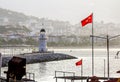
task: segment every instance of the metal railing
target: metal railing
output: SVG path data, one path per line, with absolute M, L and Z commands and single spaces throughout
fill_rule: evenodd
M 31 80 L 35 80 L 35 74 L 33 73 L 26 72 L 26 77 L 25 75 L 26 78 Z
M 75 76 L 75 72 L 71 72 L 59 71 L 55 71 L 55 75 L 56 81 L 57 82 L 57 78 L 61 77 L 67 77 L 68 75 L 66 74 L 72 74 L 74 78 Z M 57 76 L 57 73 L 61 73 L 63 75 L 61 76 Z M 64 82 L 66 82 L 66 79 L 64 78 Z M 71 82 L 74 82 L 72 79 Z
M 58 74 L 56 73 L 62 73 L 63 77 L 65 77 L 67 73 L 68 74 L 73 74 L 73 76 L 75 76 L 75 72 L 71 72 L 59 71 L 55 71 L 55 77 L 60 77 L 56 75 Z

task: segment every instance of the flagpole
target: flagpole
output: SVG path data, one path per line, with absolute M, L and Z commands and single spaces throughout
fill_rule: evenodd
M 105 58 L 104 60 L 104 78 L 105 76 Z
M 0 52 L 0 76 L 1 78 L 1 73 L 2 61 L 2 54 Z
M 94 36 L 93 21 L 93 13 L 86 18 L 81 21 L 82 27 L 89 23 L 92 23 L 92 36 Z M 92 37 L 92 76 L 94 76 L 94 37 Z
M 94 76 L 94 37 L 92 37 L 92 76 Z M 94 32 L 93 25 L 93 12 L 92 14 L 92 36 L 94 36 Z
M 82 60 L 81 71 L 81 78 L 83 75 L 83 58 Z M 83 80 L 80 81 L 83 82 Z

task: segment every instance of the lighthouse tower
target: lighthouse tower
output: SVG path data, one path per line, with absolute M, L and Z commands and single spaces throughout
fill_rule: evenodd
M 45 40 L 47 40 L 45 32 L 45 29 L 41 29 L 40 31 L 39 42 L 39 52 L 46 52 L 47 50 L 47 41 Z

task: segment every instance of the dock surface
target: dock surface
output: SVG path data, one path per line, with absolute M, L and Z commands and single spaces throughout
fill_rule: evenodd
M 64 82 L 66 82 L 66 80 L 71 80 L 69 81 L 74 82 L 76 80 L 86 80 L 86 82 L 100 82 L 102 80 L 106 81 L 109 80 L 107 79 L 112 80 L 108 82 L 113 82 L 113 80 L 117 80 L 115 82 L 117 81 L 118 82 L 118 81 L 120 78 L 114 77 L 108 77 L 110 78 L 106 77 L 92 76 L 77 76 L 76 77 L 75 72 L 71 72 L 59 71 L 55 71 L 55 77 L 53 77 L 57 80 L 55 81 L 58 82 L 58 79 L 64 79 Z
M 91 77 L 87 76 L 65 76 L 61 77 L 54 77 L 58 79 L 62 79 L 75 80 L 86 80 L 92 78 L 92 75 Z M 108 80 L 108 79 L 108 77 L 98 77 L 98 79 L 103 80 Z M 112 77 L 110 78 L 109 79 L 114 79 L 116 78 Z

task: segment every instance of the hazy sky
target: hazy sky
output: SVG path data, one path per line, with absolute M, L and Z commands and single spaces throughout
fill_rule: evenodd
M 31 15 L 41 18 L 45 17 L 45 18 L 57 20 L 68 21 L 73 24 L 78 23 L 84 18 L 91 14 L 93 11 L 94 15 L 94 21 L 98 21 L 111 22 L 120 23 L 120 0 L 0 0 L 0 7 L 3 8 L 12 10 L 20 12 L 23 12 L 24 14 Z

